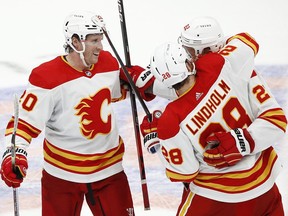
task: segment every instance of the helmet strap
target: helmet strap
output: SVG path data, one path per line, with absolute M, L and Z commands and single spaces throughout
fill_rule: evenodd
M 84 58 L 83 52 L 80 52 L 79 55 L 80 55 L 80 59 L 81 59 L 84 66 L 87 67 L 88 67 L 88 66 Z
M 88 66 L 84 58 L 84 54 L 83 54 L 85 50 L 85 44 L 82 40 L 81 42 L 82 46 L 83 46 L 83 50 L 79 51 L 76 49 L 72 43 L 70 43 L 70 45 L 74 51 L 78 53 L 80 57 L 80 59 L 81 59 L 84 66 L 87 67 L 88 67 Z
M 188 76 L 191 75 L 195 75 L 196 74 L 196 70 L 194 62 L 189 60 L 190 59 L 186 59 L 186 66 L 188 70 L 187 72 L 186 72 Z
M 191 75 L 196 75 L 196 68 L 194 62 L 192 62 L 193 68 L 191 72 L 190 71 Z

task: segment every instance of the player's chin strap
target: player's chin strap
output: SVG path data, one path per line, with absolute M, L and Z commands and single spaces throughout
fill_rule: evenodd
M 185 73 L 188 75 L 195 75 L 196 74 L 196 70 L 195 65 L 193 61 L 189 61 L 187 58 L 186 62 L 186 66 L 188 70 L 189 71 Z M 187 66 L 188 63 L 188 68 Z
M 73 48 L 73 50 L 79 54 L 80 58 L 81 59 L 84 66 L 87 67 L 88 67 L 87 63 L 86 63 L 84 58 L 84 54 L 83 54 L 85 50 L 85 44 L 82 40 L 81 42 L 82 46 L 83 46 L 83 50 L 79 51 L 74 47 L 72 43 L 68 44 Z
M 196 68 L 194 62 L 192 62 L 193 70 L 192 68 L 191 75 L 196 75 Z

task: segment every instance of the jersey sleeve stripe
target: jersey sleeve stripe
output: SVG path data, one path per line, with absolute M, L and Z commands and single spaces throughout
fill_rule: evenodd
M 183 174 L 174 172 L 168 169 L 166 169 L 166 174 L 169 179 L 173 182 L 192 182 L 194 180 L 198 173 L 198 170 L 196 173 L 190 174 L 185 174 L 187 175 Z
M 287 123 L 287 119 L 286 118 L 283 110 L 279 108 L 280 109 L 272 109 L 265 112 L 258 117 L 264 120 L 268 121 L 273 124 L 279 128 L 283 131 L 286 132 Z
M 259 50 L 259 45 L 254 39 L 254 38 L 247 33 L 241 33 L 239 34 L 238 34 L 228 39 L 228 43 L 229 42 L 234 39 L 238 39 L 242 41 L 242 42 L 246 44 L 253 49 L 254 53 L 255 57 L 256 56 Z
M 17 136 L 19 136 L 24 139 L 29 143 L 31 142 L 32 138 L 34 138 L 38 136 L 41 132 L 42 131 L 34 127 L 28 123 L 24 121 L 21 119 L 19 119 L 18 125 L 16 133 Z M 13 133 L 14 121 L 14 117 L 12 117 L 8 124 L 6 128 L 5 135 L 6 136 L 7 136 Z

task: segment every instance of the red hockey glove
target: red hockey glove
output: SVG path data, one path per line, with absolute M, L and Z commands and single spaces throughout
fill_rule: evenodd
M 204 156 L 204 160 L 208 165 L 213 166 L 217 168 L 221 168 L 234 165 L 241 160 L 244 155 L 250 154 L 254 150 L 255 144 L 253 139 L 249 133 L 246 129 L 237 128 L 228 132 L 218 132 L 211 136 L 206 139 L 208 150 L 205 151 L 203 155 Z
M 20 148 L 16 148 L 15 153 L 15 170 L 14 172 L 12 166 L 12 162 L 11 149 L 9 148 L 4 152 L 1 167 L 1 176 L 2 180 L 6 183 L 7 186 L 15 188 L 19 187 L 20 185 L 23 181 L 23 179 L 26 175 L 26 171 L 28 168 L 27 156 L 27 152 L 24 149 Z
M 145 101 L 149 101 L 153 100 L 156 96 L 150 93 L 146 92 L 145 92 L 153 83 L 155 79 L 155 78 L 151 72 L 150 69 L 145 69 L 141 67 L 136 65 L 137 66 L 126 67 L 127 70 L 131 76 L 132 79 L 138 89 L 140 94 Z M 122 68 L 120 70 L 120 78 L 125 81 L 129 83 L 127 78 Z
M 140 126 L 141 131 L 142 135 L 144 138 L 144 145 L 147 149 L 149 153 L 153 154 L 157 152 L 159 150 L 160 146 L 159 140 L 157 132 L 158 119 L 161 117 L 162 113 L 161 111 L 157 110 L 155 110 L 152 115 L 152 119 L 151 122 L 149 121 L 148 116 L 145 116 Z

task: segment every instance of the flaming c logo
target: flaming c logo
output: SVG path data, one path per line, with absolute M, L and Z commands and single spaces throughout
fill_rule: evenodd
M 109 111 L 110 109 L 108 108 L 111 101 L 110 91 L 107 89 L 102 89 L 93 96 L 90 96 L 81 100 L 79 104 L 75 106 L 76 115 L 81 117 L 80 124 L 80 129 L 82 134 L 88 139 L 92 139 L 98 134 L 108 134 L 111 130 L 111 114 Z

